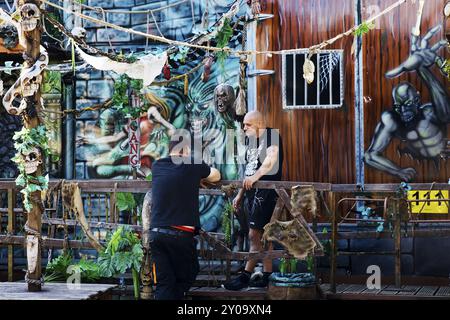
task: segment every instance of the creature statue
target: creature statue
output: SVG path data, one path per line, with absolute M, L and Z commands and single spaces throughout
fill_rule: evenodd
M 234 89 L 231 85 L 225 84 L 220 84 L 215 88 L 214 93 L 214 103 L 217 111 L 221 114 L 227 113 L 234 114 L 234 105 L 236 98 L 235 94 Z
M 404 168 L 400 167 L 382 154 L 394 138 L 401 140 L 406 147 L 399 149 L 400 154 L 406 154 L 418 160 L 433 160 L 437 167 L 439 167 L 439 158 L 444 156 L 446 146 L 447 126 L 450 121 L 450 98 L 444 85 L 436 77 L 430 69 L 434 65 L 443 66 L 443 60 L 438 54 L 439 50 L 448 45 L 446 40 L 442 40 L 430 47 L 429 40 L 439 31 L 440 25 L 429 31 L 423 38 L 412 35 L 411 54 L 400 66 L 388 72 L 385 77 L 392 78 L 397 77 L 406 72 L 417 72 L 430 92 L 431 103 L 422 104 L 420 95 L 410 83 L 403 82 L 393 89 L 393 98 L 394 104 L 393 109 L 383 112 L 381 119 L 377 126 L 371 143 L 365 154 L 364 161 L 370 166 L 399 178 L 403 181 L 411 181 L 416 175 L 416 170 L 412 168 Z

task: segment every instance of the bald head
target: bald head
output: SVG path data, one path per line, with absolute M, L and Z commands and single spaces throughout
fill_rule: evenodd
M 249 136 L 259 136 L 261 130 L 266 129 L 266 128 L 263 116 L 259 111 L 251 111 L 246 114 L 243 121 L 245 134 Z

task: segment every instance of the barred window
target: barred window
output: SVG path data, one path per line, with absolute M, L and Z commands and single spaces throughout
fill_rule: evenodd
M 283 86 L 282 90 L 283 98 L 283 109 L 325 109 L 342 107 L 344 98 L 343 65 L 343 50 L 323 50 L 318 53 L 313 55 L 311 59 L 315 66 L 315 78 L 313 83 L 308 84 L 303 77 L 303 66 L 308 54 L 308 48 L 302 52 L 282 54 L 282 76 Z

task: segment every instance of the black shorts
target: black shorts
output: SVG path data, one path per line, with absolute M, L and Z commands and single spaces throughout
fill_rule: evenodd
M 251 189 L 245 193 L 244 205 L 244 209 L 248 217 L 249 228 L 254 229 L 263 230 L 265 225 L 270 222 L 277 200 L 278 196 L 275 190 L 265 189 Z

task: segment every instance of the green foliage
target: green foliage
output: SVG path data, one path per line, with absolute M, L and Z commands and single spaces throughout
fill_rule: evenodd
M 112 99 L 113 108 L 117 110 L 126 118 L 138 118 L 140 114 L 145 112 L 149 107 L 141 91 L 143 87 L 143 81 L 141 80 L 130 79 L 127 75 L 121 75 L 116 81 L 114 85 L 114 91 Z M 132 90 L 139 95 L 142 105 L 136 108 L 131 105 L 130 102 L 128 89 Z
M 132 232 L 130 228 L 126 227 L 119 227 L 110 237 L 106 249 L 100 253 L 98 261 L 99 262 L 101 271 L 104 276 L 110 277 L 119 274 L 123 274 L 129 269 L 134 269 L 138 271 L 140 270 L 141 263 L 143 256 L 142 246 L 139 239 L 136 234 Z
M 130 211 L 134 209 L 137 205 L 134 197 L 132 193 L 117 193 L 116 200 L 116 204 L 119 210 L 122 211 Z
M 46 94 L 55 92 L 57 93 L 61 93 L 61 73 L 56 71 L 51 71 L 47 70 L 44 74 L 42 89 L 42 93 Z
M 118 274 L 122 274 L 131 268 L 133 279 L 135 299 L 139 298 L 139 273 L 143 256 L 143 251 L 141 243 L 136 234 L 128 227 L 119 227 L 109 238 L 108 244 L 105 250 L 100 253 L 98 260 L 100 267 L 101 273 L 103 276 L 110 277 Z
M 216 46 L 219 48 L 225 48 L 228 44 L 233 34 L 233 30 L 231 26 L 230 21 L 229 19 L 225 19 L 224 22 L 223 26 L 218 32 L 215 38 L 216 42 L 217 42 Z M 225 51 L 217 51 L 216 54 L 217 61 L 222 71 L 222 73 L 224 73 L 225 67 L 225 62 L 229 55 L 229 52 Z
M 229 246 L 231 243 L 232 220 L 234 209 L 231 201 L 227 201 L 224 207 L 222 215 L 222 228 L 225 235 L 225 241 Z
M 363 36 L 363 35 L 368 33 L 371 30 L 375 28 L 375 24 L 373 22 L 369 23 L 368 22 L 364 22 L 354 31 L 354 35 L 357 36 Z
M 442 65 L 441 67 L 442 73 L 443 71 L 446 76 L 449 81 L 450 79 L 450 59 L 446 59 Z
M 100 279 L 101 275 L 99 265 L 94 261 L 83 258 L 76 264 L 74 264 L 72 253 L 69 251 L 67 251 L 62 254 L 48 263 L 46 269 L 44 279 L 47 282 L 61 281 L 65 281 L 74 273 L 79 273 L 82 282 L 94 282 L 99 279 Z M 68 273 L 69 269 L 72 265 L 71 273 Z
M 23 188 L 20 192 L 24 195 L 23 200 L 24 207 L 27 212 L 31 211 L 33 207 L 30 198 L 30 194 L 37 191 L 43 191 L 48 189 L 48 177 L 28 175 L 25 171 L 25 162 L 22 154 L 27 154 L 35 148 L 40 149 L 44 158 L 50 156 L 51 152 L 48 143 L 47 132 L 45 126 L 42 125 L 35 128 L 28 129 L 24 127 L 21 131 L 15 133 L 13 140 L 15 141 L 14 145 L 17 152 L 12 161 L 16 163 L 20 172 L 16 180 L 16 184 Z

